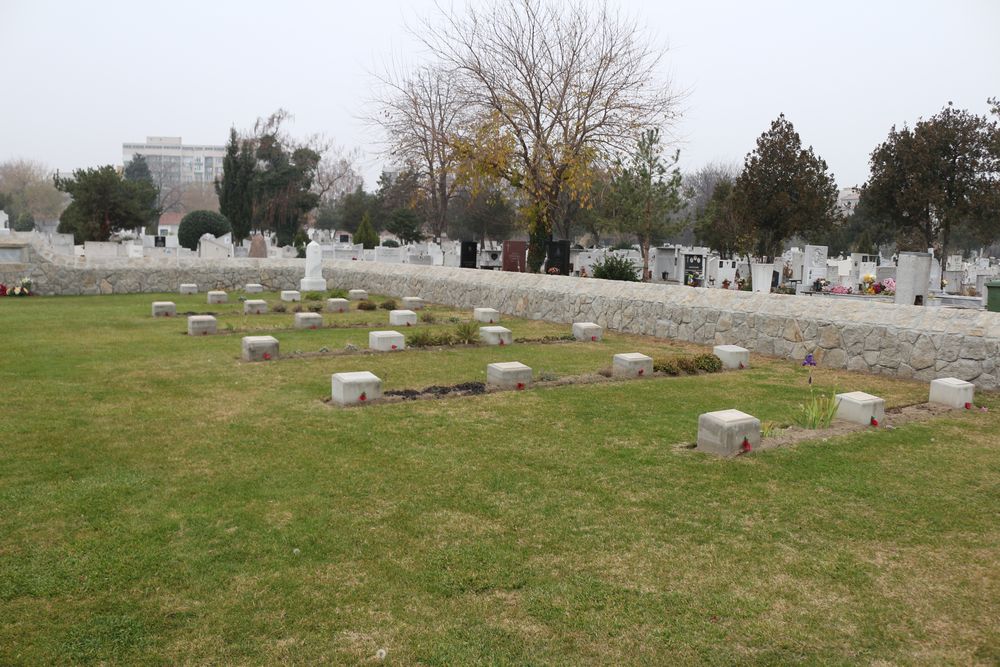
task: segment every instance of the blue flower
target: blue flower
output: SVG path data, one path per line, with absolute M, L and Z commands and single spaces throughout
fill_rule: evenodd
M 803 361 L 801 366 L 815 366 L 817 365 L 814 357 L 812 353 L 808 353 Z

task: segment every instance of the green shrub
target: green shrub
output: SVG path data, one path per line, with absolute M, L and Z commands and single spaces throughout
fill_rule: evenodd
M 680 371 L 689 374 L 697 374 L 699 369 L 693 357 L 687 356 L 679 356 L 675 358 L 675 362 Z
M 400 247 L 399 242 L 393 239 L 384 239 L 381 244 L 383 247 L 392 248 L 396 248 Z
M 638 282 L 640 278 L 637 270 L 628 258 L 616 255 L 607 255 L 604 259 L 600 260 L 593 265 L 593 277 L 601 279 Z
M 363 300 L 358 302 L 358 309 L 365 311 L 372 311 L 376 310 L 378 306 L 373 302 L 369 300 Z
M 469 344 L 473 344 L 479 341 L 479 327 L 477 322 L 472 321 L 468 321 L 457 324 L 454 334 L 454 338 L 458 343 Z
M 398 308 L 397 303 L 394 299 L 387 299 L 381 303 L 380 307 L 385 310 L 394 310 Z
M 662 358 L 655 358 L 653 366 L 655 372 L 661 372 L 673 376 L 679 375 L 681 371 L 674 359 Z
M 454 344 L 454 338 L 452 334 L 448 332 L 435 332 L 428 330 L 419 330 L 414 332 L 407 337 L 407 346 L 415 347 L 444 346 Z
M 346 299 L 348 296 L 347 290 L 343 289 L 334 289 L 329 291 L 328 298 L 342 298 Z
M 284 303 L 278 303 L 273 306 L 270 310 L 277 313 L 283 313 L 287 311 L 287 308 Z
M 722 360 L 714 354 L 706 353 L 698 355 L 694 358 L 694 363 L 699 370 L 709 373 L 716 373 L 722 371 Z
M 799 413 L 795 421 L 802 427 L 808 429 L 828 428 L 836 414 L 839 403 L 834 390 L 828 397 L 820 392 L 813 393 L 810 388 L 810 395 L 806 403 L 799 406 Z
M 323 293 L 316 291 L 310 291 L 303 294 L 302 297 L 305 301 L 320 301 L 324 299 Z
M 427 311 L 422 311 L 419 316 L 420 321 L 425 323 L 432 324 L 436 322 L 437 318 L 435 314 L 431 312 Z
M 197 210 L 189 213 L 182 219 L 178 228 L 178 241 L 181 246 L 196 251 L 201 237 L 207 233 L 217 237 L 231 232 L 232 228 L 228 218 L 216 212 L 204 210 Z

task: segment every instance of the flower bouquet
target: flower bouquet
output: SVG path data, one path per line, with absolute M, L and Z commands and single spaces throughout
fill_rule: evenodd
M 31 296 L 33 283 L 30 278 L 23 278 L 13 286 L 4 288 L 6 296 L 17 296 L 21 297 L 26 296 Z M 5 293 L 0 292 L 0 296 Z

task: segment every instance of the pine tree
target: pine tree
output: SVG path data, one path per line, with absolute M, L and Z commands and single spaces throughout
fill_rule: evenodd
M 370 216 L 367 212 L 363 215 L 361 223 L 354 235 L 354 240 L 355 244 L 363 244 L 364 249 L 371 249 L 379 245 L 379 237 L 371 223 Z

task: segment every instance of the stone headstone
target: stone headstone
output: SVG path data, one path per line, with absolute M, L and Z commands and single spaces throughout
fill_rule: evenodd
M 532 382 L 532 369 L 524 364 L 516 361 L 512 362 L 502 362 L 492 363 L 487 366 L 487 385 L 508 388 L 514 388 L 520 390 L 527 388 Z
M 267 244 L 263 236 L 259 233 L 252 238 L 248 254 L 248 258 L 268 258 L 268 253 Z
M 699 418 L 696 450 L 724 457 L 730 457 L 751 451 L 759 446 L 761 441 L 761 423 L 757 418 L 738 410 L 730 409 L 701 414 Z
M 617 376 L 635 377 L 639 377 L 651 375 L 653 371 L 653 359 L 646 355 L 639 353 L 622 353 L 613 355 L 613 374 Z
M 926 305 L 928 286 L 930 280 L 933 262 L 931 254 L 920 252 L 899 252 L 895 282 L 896 288 L 894 299 L 894 303 L 901 305 Z
M 303 291 L 326 291 L 326 282 L 322 275 L 322 261 L 323 253 L 321 245 L 315 241 L 311 241 L 306 248 L 306 259 L 305 276 L 300 282 L 300 289 Z
M 836 394 L 837 408 L 836 418 L 858 424 L 878 426 L 884 421 L 885 404 L 883 399 L 860 391 Z
M 382 380 L 366 370 L 359 372 L 349 372 L 332 374 L 331 392 L 333 401 L 341 405 L 346 405 L 363 403 L 380 398 L 382 394 Z

